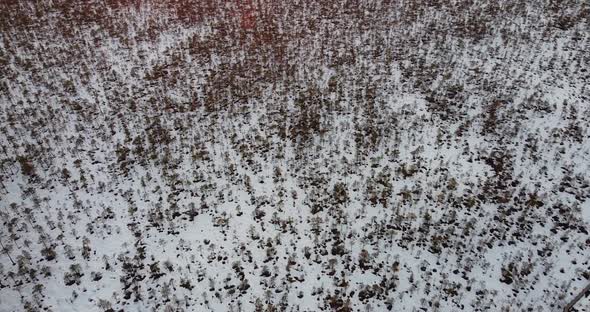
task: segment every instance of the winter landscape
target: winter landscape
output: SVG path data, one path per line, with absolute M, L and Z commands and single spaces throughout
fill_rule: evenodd
M 0 312 L 33 311 L 69 312 L 172 311 L 562 311 L 590 282 L 590 6 L 585 0 L 449 0 L 345 0 L 341 1 L 271 0 L 1 0 L 0 11 Z M 583 296 L 570 311 L 590 311 L 590 298 Z

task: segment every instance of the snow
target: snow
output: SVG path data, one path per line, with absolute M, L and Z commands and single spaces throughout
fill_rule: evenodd
M 42 5 L 0 5 L 0 65 L 0 240 L 8 247 L 0 252 L 0 311 L 153 311 L 254 311 L 257 306 L 283 311 L 343 310 L 348 299 L 352 311 L 465 311 L 488 310 L 557 311 L 589 281 L 590 182 L 586 174 L 590 168 L 590 118 L 587 64 L 588 26 L 581 17 L 566 31 L 551 25 L 564 16 L 582 16 L 584 8 L 578 5 L 551 8 L 549 3 L 504 0 L 484 5 L 359 2 L 354 9 L 344 2 L 330 8 L 318 3 L 267 4 L 254 29 L 240 30 L 231 14 L 233 4 L 212 8 L 189 1 L 181 5 L 147 0 L 140 7 L 90 2 L 69 7 L 60 0 Z M 64 276 L 75 265 L 81 265 L 80 282 L 67 286 Z M 29 14 L 40 11 L 18 24 L 5 23 Z M 47 259 L 42 249 L 55 249 L 55 259 Z M 194 20 L 178 17 L 183 13 L 199 15 Z M 470 21 L 481 20 L 483 35 Z M 28 161 L 35 173 L 25 172 Z

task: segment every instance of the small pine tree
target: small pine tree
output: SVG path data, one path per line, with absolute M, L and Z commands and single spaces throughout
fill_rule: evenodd
M 30 177 L 35 176 L 35 169 L 33 165 L 32 164 L 30 159 L 24 156 L 18 156 L 17 159 L 21 167 L 21 170 L 22 174 Z

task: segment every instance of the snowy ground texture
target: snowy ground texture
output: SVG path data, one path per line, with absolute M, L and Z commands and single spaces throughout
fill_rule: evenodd
M 65 1 L 0 0 L 0 311 L 560 311 L 590 280 L 590 7 L 587 1 L 479 1 L 385 0 L 309 1 L 249 0 L 239 1 L 153 0 Z M 579 311 L 590 311 L 587 298 L 576 306 Z

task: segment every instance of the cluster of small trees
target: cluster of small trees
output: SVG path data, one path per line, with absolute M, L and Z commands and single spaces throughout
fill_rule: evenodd
M 82 3 L 56 0 L 48 2 L 10 1 L 0 2 L 0 29 L 5 36 L 0 51 L 0 77 L 10 77 L 0 83 L 0 164 L 2 195 L 11 200 L 0 200 L 0 259 L 9 259 L 2 263 L 0 287 L 23 290 L 23 308 L 46 309 L 43 283 L 63 285 L 73 292 L 72 305 L 90 288 L 108 284 L 116 295 L 95 301 L 99 308 L 109 312 L 135 305 L 140 309 L 189 310 L 194 306 L 218 310 L 230 306 L 237 310 L 278 311 L 311 302 L 326 310 L 351 311 L 361 306 L 393 310 L 405 296 L 418 296 L 420 308 L 454 310 L 484 305 L 509 292 L 488 291 L 475 268 L 499 274 L 490 277 L 534 300 L 535 288 L 568 279 L 563 272 L 548 283 L 538 283 L 541 273 L 551 277 L 557 270 L 539 262 L 526 262 L 523 255 L 488 264 L 486 255 L 519 247 L 550 260 L 569 252 L 579 269 L 588 250 L 574 242 L 589 233 L 578 208 L 590 195 L 589 183 L 573 159 L 585 147 L 588 116 L 582 100 L 588 60 L 572 52 L 585 48 L 587 5 L 504 0 L 476 6 L 470 1 L 378 1 L 278 2 L 257 0 L 217 5 L 210 1 L 89 1 Z M 575 94 L 568 102 L 549 102 L 546 77 L 563 77 Z M 548 129 L 538 128 L 538 116 L 561 113 L 560 124 Z M 117 253 L 107 252 L 94 243 L 116 239 Z M 523 27 L 515 22 L 531 14 L 539 17 Z M 549 228 L 549 233 L 536 234 L 536 228 Z M 575 64 L 575 75 L 564 64 Z

